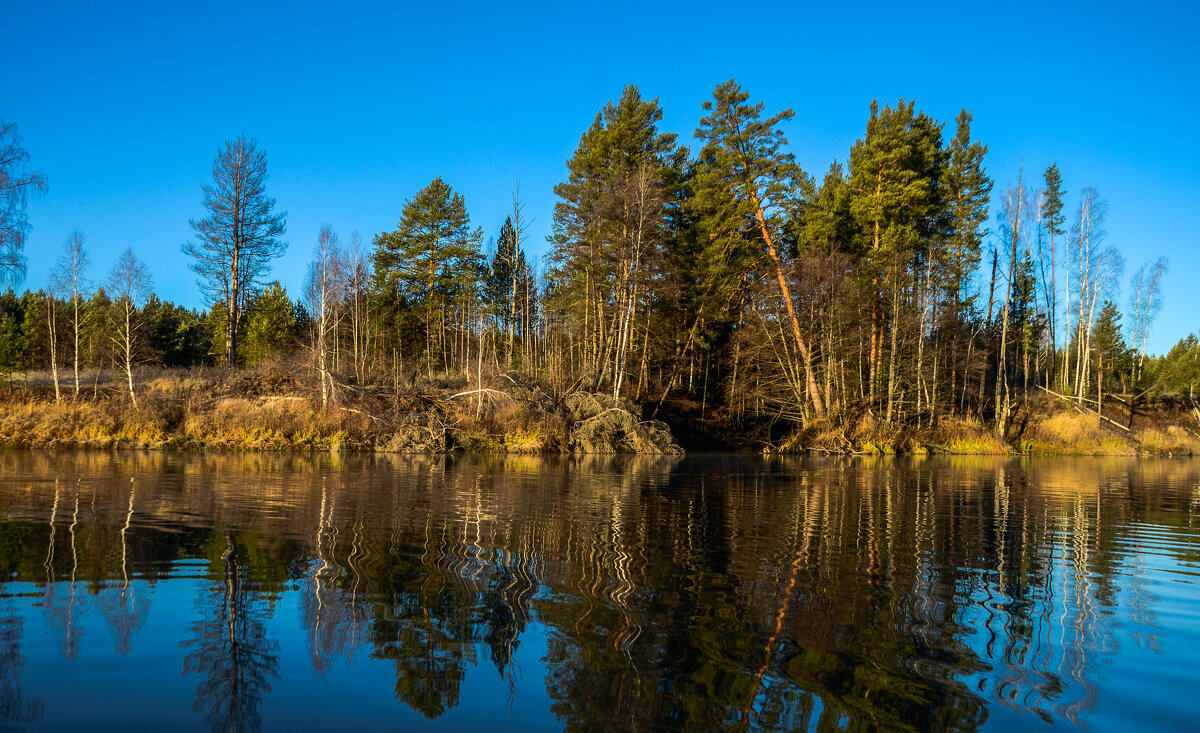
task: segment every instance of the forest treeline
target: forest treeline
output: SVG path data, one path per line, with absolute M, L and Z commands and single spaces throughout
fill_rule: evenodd
M 972 115 L 964 110 L 949 126 L 907 102 L 871 107 L 865 129 L 844 158 L 817 176 L 800 168 L 783 133 L 793 111 L 771 113 L 732 80 L 717 86 L 694 133 L 694 150 L 660 127 L 663 109 L 632 85 L 601 109 L 582 136 L 558 186 L 548 253 L 533 259 L 523 201 L 514 190 L 511 213 L 486 242 L 462 195 L 438 177 L 405 201 L 395 229 L 344 241 L 327 225 L 317 235 L 307 279 L 298 293 L 269 280 L 270 262 L 285 250 L 286 216 L 266 193 L 266 157 L 255 141 L 239 137 L 219 151 L 204 196 L 205 218 L 191 222 L 195 237 L 184 246 L 211 307 L 199 312 L 161 300 L 131 250 L 105 279 L 90 271 L 83 233 L 72 234 L 45 290 L 0 295 L 0 372 L 50 369 L 59 400 L 79 393 L 101 373 L 120 374 L 132 401 L 137 399 L 136 366 L 251 365 L 273 359 L 300 358 L 310 367 L 324 407 L 352 385 L 395 385 L 405 381 L 465 378 L 480 385 L 512 369 L 533 376 L 559 392 L 599 392 L 717 425 L 728 434 L 771 425 L 811 426 L 871 416 L 881 424 L 921 426 L 948 415 L 972 415 L 1003 436 L 1018 406 L 1030 394 L 1046 391 L 1085 405 L 1104 391 L 1144 396 L 1169 390 L 1192 396 L 1200 376 L 1200 341 L 1189 335 L 1162 357 L 1145 353 L 1167 266 L 1163 258 L 1139 265 L 1122 297 L 1125 263 L 1105 235 L 1106 200 L 1093 188 L 1072 185 L 1055 164 L 1010 173 L 1011 184 L 996 187 L 986 165 L 987 146 L 972 136 Z M 7 209 L 23 213 L 24 202 L 9 196 Z M 10 124 L 7 147 L 23 152 Z M 10 163 L 5 180 L 20 181 L 19 170 Z

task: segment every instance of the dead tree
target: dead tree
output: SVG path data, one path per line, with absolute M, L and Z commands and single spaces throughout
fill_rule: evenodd
M 190 221 L 199 241 L 183 244 L 183 252 L 195 260 L 190 266 L 199 276 L 198 283 L 211 304 L 222 303 L 226 308 L 225 341 L 226 363 L 230 368 L 236 364 L 240 318 L 246 304 L 256 291 L 269 268 L 270 260 L 283 254 L 288 244 L 279 240 L 286 230 L 286 212 L 274 212 L 275 199 L 266 196 L 267 161 L 265 152 L 258 149 L 257 141 L 243 137 L 226 143 L 215 159 L 212 171 L 214 184 L 203 186 L 204 206 L 210 215 L 205 219 Z

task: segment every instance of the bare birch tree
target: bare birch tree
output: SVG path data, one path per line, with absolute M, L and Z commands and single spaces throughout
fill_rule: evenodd
M 247 302 L 252 298 L 269 268 L 271 259 L 283 255 L 288 243 L 278 240 L 286 231 L 286 212 L 274 212 L 275 200 L 266 195 L 267 161 L 265 152 L 258 149 L 256 140 L 240 137 L 227 143 L 214 160 L 212 172 L 214 183 L 203 187 L 205 207 L 210 214 L 206 219 L 190 221 L 199 241 L 185 243 L 181 250 L 195 260 L 190 266 L 199 276 L 198 282 L 210 303 L 223 303 L 226 307 L 225 342 L 226 366 L 233 367 L 236 363 L 240 320 Z
M 1000 231 L 1006 242 L 1008 253 L 1008 267 L 1004 303 L 1001 313 L 1001 335 L 998 354 L 995 390 L 996 412 L 996 432 L 1003 437 L 1011 408 L 1011 389 L 1008 378 L 1007 358 L 1010 312 L 1019 248 L 1027 239 L 1024 230 L 1027 226 L 1028 193 L 1023 184 L 1023 178 L 1019 176 L 1017 185 L 1009 189 L 1002 202 Z
M 321 396 L 323 409 L 331 400 L 336 402 L 335 387 L 328 363 L 328 336 L 335 324 L 334 311 L 342 295 L 345 269 L 337 236 L 329 225 L 323 225 L 319 233 L 313 260 L 310 264 L 305 292 L 305 296 L 314 319 L 314 349 L 317 369 L 321 384 Z
M 1071 233 L 1071 261 L 1074 271 L 1073 279 L 1078 289 L 1075 295 L 1075 372 L 1074 387 L 1078 401 L 1087 395 L 1090 378 L 1090 356 L 1093 329 L 1097 313 L 1096 308 L 1110 288 L 1114 286 L 1124 266 L 1124 260 L 1114 247 L 1104 245 L 1106 233 L 1103 227 L 1108 203 L 1101 198 L 1095 188 L 1087 187 L 1082 190 L 1082 198 Z
M 137 361 L 140 346 L 138 339 L 139 324 L 138 309 L 151 293 L 152 285 L 151 277 L 145 265 L 136 257 L 131 249 L 127 248 L 120 256 L 109 276 L 107 287 L 118 313 L 116 327 L 110 337 L 116 347 L 117 357 L 126 377 L 129 392 L 134 408 L 138 407 L 131 370 Z
M 84 246 L 85 238 L 82 232 L 76 228 L 64 243 L 64 250 L 51 273 L 51 282 L 56 290 L 69 298 L 68 303 L 72 310 L 72 326 L 73 346 L 72 353 L 74 384 L 74 396 L 78 396 L 80 387 L 79 374 L 80 338 L 82 322 L 83 306 L 88 290 L 89 284 L 84 274 L 90 263 Z
M 359 382 L 363 381 L 366 372 L 365 355 L 368 349 L 369 322 L 370 266 L 360 235 L 357 231 L 352 234 L 349 250 L 345 252 L 345 285 L 347 306 L 351 322 L 351 344 L 355 375 Z
M 1135 351 L 1134 380 L 1135 384 L 1140 383 L 1150 327 L 1162 307 L 1162 297 L 1160 287 L 1161 279 L 1168 269 L 1168 260 L 1164 257 L 1159 257 L 1156 261 L 1144 264 L 1137 270 L 1131 279 L 1130 307 L 1131 305 L 1133 347 Z
M 41 172 L 24 170 L 24 165 L 30 157 L 22 146 L 16 124 L 0 120 L 0 282 L 6 280 L 17 281 L 24 275 L 25 259 L 21 254 L 29 228 L 28 218 L 25 211 L 29 196 L 44 193 L 47 187 L 45 175 Z
M 61 394 L 58 364 L 57 321 L 58 307 L 57 288 L 52 280 L 43 297 L 46 312 L 48 344 L 51 370 L 55 393 L 55 403 L 60 402 Z

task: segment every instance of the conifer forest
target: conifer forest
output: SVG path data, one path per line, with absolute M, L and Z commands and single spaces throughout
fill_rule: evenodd
M 403 201 L 393 230 L 368 233 L 288 231 L 286 214 L 271 195 L 266 140 L 238 137 L 219 146 L 210 175 L 195 171 L 199 193 L 189 241 L 182 245 L 207 305 L 199 311 L 157 297 L 152 273 L 130 248 L 109 273 L 91 268 L 85 223 L 66 241 L 52 273 L 24 271 L 21 246 L 30 226 L 26 203 L 50 186 L 10 120 L 3 124 L 0 151 L 0 266 L 11 284 L 48 282 L 42 289 L 0 294 L 0 371 L 9 404 L 120 401 L 124 410 L 155 410 L 155 383 L 201 373 L 208 379 L 271 382 L 276 396 L 304 400 L 324 420 L 383 420 L 367 399 L 415 393 L 457 399 L 464 420 L 477 420 L 542 399 L 553 405 L 583 393 L 606 405 L 667 423 L 685 445 L 858 451 L 882 435 L 898 450 L 912 434 L 943 448 L 950 439 L 927 432 L 949 424 L 1015 447 L 1030 414 L 1046 410 L 1093 414 L 1129 434 L 1140 406 L 1169 403 L 1190 410 L 1200 372 L 1200 341 L 1189 335 L 1163 356 L 1146 352 L 1169 266 L 1163 257 L 1127 263 L 1105 233 L 1105 195 L 1050 160 L 1029 160 L 1018 170 L 989 169 L 987 141 L 976 138 L 968 109 L 952 120 L 934 119 L 912 101 L 871 102 L 855 144 L 837 161 L 798 161 L 783 130 L 793 113 L 729 80 L 716 86 L 692 135 L 663 129 L 660 103 L 629 85 L 587 125 L 557 184 L 549 241 L 531 241 L 528 213 L 518 185 L 504 221 L 478 221 L 453 181 L 437 177 Z M 272 276 L 272 261 L 297 247 L 312 250 L 306 281 L 288 288 Z

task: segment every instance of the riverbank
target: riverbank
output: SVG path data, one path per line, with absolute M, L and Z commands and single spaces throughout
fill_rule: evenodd
M 362 452 L 426 454 L 460 450 L 474 453 L 561 454 L 678 454 L 694 446 L 696 430 L 705 428 L 703 416 L 675 411 L 664 421 L 644 418 L 642 407 L 606 395 L 575 391 L 557 395 L 533 378 L 510 371 L 473 384 L 465 377 L 426 381 L 412 376 L 393 386 L 338 385 L 334 397 L 323 407 L 305 371 L 276 366 L 235 371 L 216 369 L 144 369 L 138 374 L 136 407 L 116 382 L 89 375 L 77 396 L 72 383 L 63 383 L 58 401 L 46 376 L 32 375 L 0 387 L 0 446 L 34 448 L 62 448 Z M 1018 404 L 1004 438 L 997 436 L 993 423 L 973 416 L 940 416 L 936 421 L 890 425 L 864 407 L 787 432 L 773 441 L 753 439 L 746 426 L 724 426 L 723 437 L 693 447 L 773 453 L 955 455 L 1200 455 L 1200 416 L 1188 400 L 1164 398 L 1138 404 L 1130 421 L 1130 399 L 1118 396 L 1106 398 L 1104 416 L 1043 393 Z
M 1200 416 L 1185 399 L 1165 397 L 1136 405 L 1131 419 L 1131 398 L 1120 396 L 1106 398 L 1103 415 L 1095 412 L 1095 401 L 1085 409 L 1056 397 L 1039 393 L 1018 404 L 1003 438 L 997 435 L 994 422 L 973 416 L 941 416 L 931 424 L 888 425 L 866 410 L 848 420 L 817 422 L 788 436 L 776 450 L 783 453 L 799 450 L 834 453 L 996 455 L 1097 456 L 1143 455 L 1200 456 Z
M 333 399 L 324 405 L 302 375 L 279 369 L 259 369 L 231 372 L 218 369 L 146 370 L 139 375 L 136 407 L 124 391 L 94 381 L 75 396 L 73 384 L 63 386 L 63 396 L 56 401 L 53 388 L 36 379 L 0 388 L 0 444 L 12 447 L 119 448 L 199 450 L 285 450 L 435 453 L 457 450 L 512 453 L 679 454 L 683 451 L 663 422 L 643 419 L 640 407 L 607 395 L 577 392 L 555 397 L 521 374 L 499 375 L 501 384 L 471 385 L 465 378 L 383 387 L 339 385 Z

